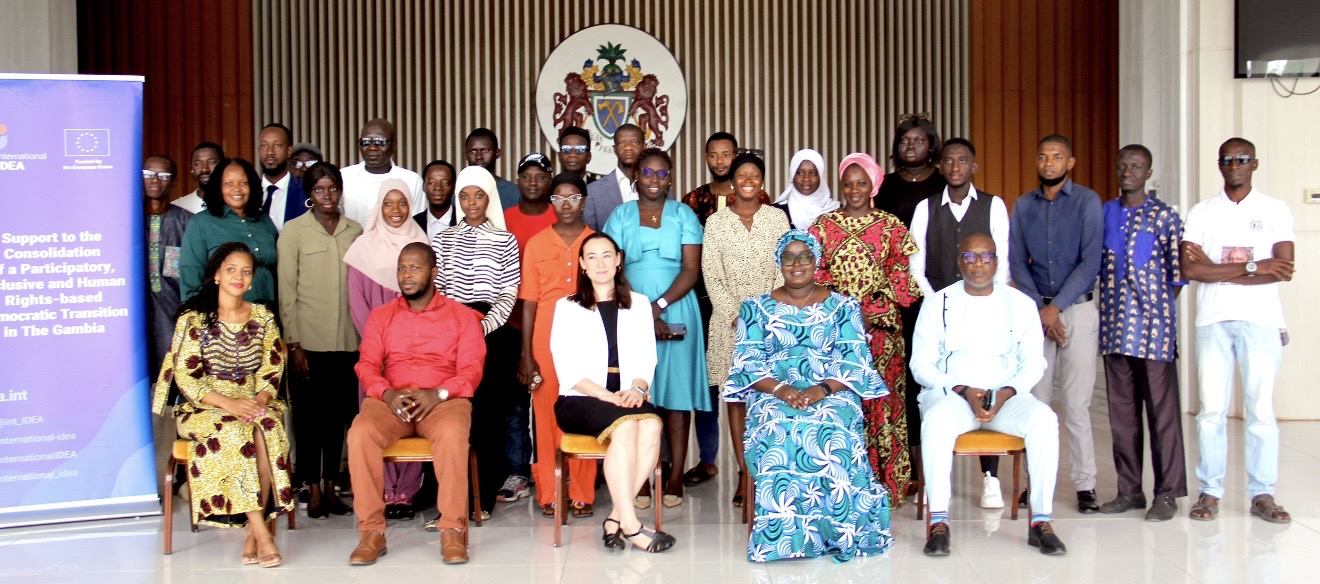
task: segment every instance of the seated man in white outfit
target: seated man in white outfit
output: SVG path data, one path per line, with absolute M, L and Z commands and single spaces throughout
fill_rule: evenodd
M 1032 513 L 1027 543 L 1048 555 L 1065 554 L 1066 547 L 1053 531 L 1050 516 L 1057 472 L 1059 444 L 1058 421 L 1052 409 L 1032 396 L 1029 390 L 1040 380 L 1047 365 L 1043 355 L 1043 335 L 1034 301 L 1014 288 L 994 284 L 998 260 L 995 243 L 988 234 L 974 233 L 959 243 L 958 269 L 963 278 L 925 300 L 915 326 L 911 368 L 921 390 L 918 399 L 922 417 L 921 436 L 922 459 L 931 528 L 923 553 L 930 556 L 948 556 L 950 539 L 948 518 L 954 443 L 960 434 L 982 428 L 1025 438 Z

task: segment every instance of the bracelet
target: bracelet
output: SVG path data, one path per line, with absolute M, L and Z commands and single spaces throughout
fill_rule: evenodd
M 823 389 L 825 396 L 833 395 L 834 391 L 828 384 L 822 383 L 818 385 Z
M 783 382 L 779 382 L 774 388 L 771 393 L 772 396 L 777 396 L 777 392 L 782 388 L 788 385 L 787 383 Z
M 638 392 L 642 396 L 645 401 L 649 396 L 649 391 L 642 388 L 638 386 L 633 386 L 628 389 Z

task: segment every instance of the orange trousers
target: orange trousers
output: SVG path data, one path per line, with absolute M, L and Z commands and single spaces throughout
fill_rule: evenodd
M 353 506 L 360 532 L 385 531 L 384 474 L 383 449 L 401 438 L 420 436 L 430 440 L 436 479 L 438 483 L 437 506 L 440 513 L 439 529 L 462 528 L 462 520 L 466 512 L 468 489 L 468 454 L 472 407 L 469 399 L 455 398 L 437 405 L 420 421 L 406 422 L 399 418 L 380 400 L 366 397 L 347 434 L 348 458 L 354 495 Z
M 548 350 L 544 355 L 534 350 L 534 357 L 538 365 L 543 380 L 541 385 L 532 392 L 536 456 L 536 461 L 531 467 L 536 479 L 537 503 L 541 506 L 554 502 L 555 484 L 554 470 L 556 449 L 563 434 L 558 425 L 554 413 L 554 405 L 558 398 L 560 383 L 555 374 Z M 590 504 L 594 504 L 597 469 L 597 461 L 572 459 L 566 462 L 569 478 L 568 496 L 573 501 Z

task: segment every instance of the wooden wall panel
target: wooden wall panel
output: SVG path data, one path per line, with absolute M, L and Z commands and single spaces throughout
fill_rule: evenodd
M 676 164 L 675 190 L 682 192 L 708 181 L 703 152 L 705 137 L 717 130 L 733 131 L 743 145 L 766 150 L 768 191 L 783 190 L 786 165 L 796 149 L 816 147 L 832 165 L 849 152 L 860 150 L 885 158 L 899 114 L 930 111 L 943 133 L 967 132 L 967 10 L 971 0 L 736 0 L 725 2 L 698 0 L 514 0 L 503 2 L 488 0 L 254 0 L 255 127 L 272 120 L 290 124 L 297 140 L 320 144 L 329 160 L 351 165 L 359 160 L 355 143 L 361 125 L 376 115 L 391 119 L 398 129 L 397 163 L 415 170 L 436 157 L 459 163 L 462 140 L 476 126 L 490 127 L 499 135 L 504 152 L 496 171 L 510 178 L 519 157 L 529 151 L 551 149 L 536 123 L 535 83 L 543 61 L 560 41 L 583 28 L 602 23 L 628 24 L 651 33 L 672 50 L 686 75 L 689 91 L 687 120 L 671 152 Z
M 1038 186 L 1034 161 L 1039 139 L 1054 132 L 1072 139 L 1077 163 L 1071 175 L 1074 181 L 1094 189 L 1107 199 L 1118 195 L 1113 168 L 1118 145 L 1118 0 L 1099 0 L 1079 3 L 1044 0 L 989 0 L 970 2 L 970 137 L 978 148 L 977 184 L 989 192 L 1004 195 L 1010 205 L 1020 195 Z
M 176 185 L 175 195 L 187 194 L 196 187 L 187 171 L 192 147 L 203 140 L 219 143 L 229 155 L 253 159 L 256 139 L 253 117 L 252 40 L 252 8 L 250 0 L 190 0 L 183 2 L 164 0 L 78 0 L 79 72 L 87 74 L 132 74 L 145 76 L 143 155 L 162 153 L 172 157 L 180 166 L 182 178 Z

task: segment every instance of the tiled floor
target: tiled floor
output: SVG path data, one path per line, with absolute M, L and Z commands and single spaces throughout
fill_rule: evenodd
M 1167 523 L 1149 524 L 1135 511 L 1125 516 L 1079 515 L 1074 509 L 1067 460 L 1061 461 L 1055 518 L 1057 529 L 1070 549 L 1065 557 L 1045 557 L 1026 545 L 1026 522 L 977 508 L 980 486 L 972 458 L 959 460 L 954 470 L 953 555 L 939 560 L 923 557 L 924 530 L 910 503 L 894 512 L 895 545 L 887 555 L 837 565 L 827 559 L 754 564 L 745 560 L 746 532 L 729 502 L 734 473 L 723 472 L 717 481 L 689 490 L 686 504 L 666 512 L 666 530 L 678 537 L 678 546 L 663 554 L 606 550 L 599 544 L 599 520 L 574 521 L 565 533 L 566 546 L 552 547 L 552 525 L 527 502 L 501 505 L 492 521 L 472 531 L 470 564 L 444 567 L 440 562 L 437 534 L 423 532 L 419 520 L 391 523 L 388 554 L 372 567 L 349 568 L 346 558 L 357 542 L 352 517 L 311 520 L 301 515 L 297 531 L 280 530 L 278 541 L 286 562 L 279 568 L 240 567 L 237 561 L 243 537 L 241 531 L 208 529 L 192 535 L 183 511 L 176 510 L 173 556 L 161 556 L 160 517 L 0 530 L 0 582 L 306 582 L 315 584 L 432 582 L 562 582 L 574 584 L 656 582 L 713 584 L 719 582 L 1067 582 L 1071 583 L 1204 582 L 1312 582 L 1320 536 L 1320 449 L 1320 422 L 1283 422 L 1278 500 L 1294 514 L 1293 525 L 1277 527 L 1249 516 L 1244 491 L 1241 422 L 1233 421 L 1228 491 L 1218 520 L 1207 524 L 1185 518 L 1190 499 L 1180 499 L 1180 516 Z M 1109 435 L 1100 391 L 1093 407 L 1102 502 L 1115 494 Z M 1189 465 L 1197 461 L 1192 416 L 1184 418 Z M 597 518 L 602 518 L 610 503 L 599 500 Z M 1195 492 L 1194 468 L 1189 467 L 1189 484 Z M 726 448 L 723 469 L 731 468 Z

